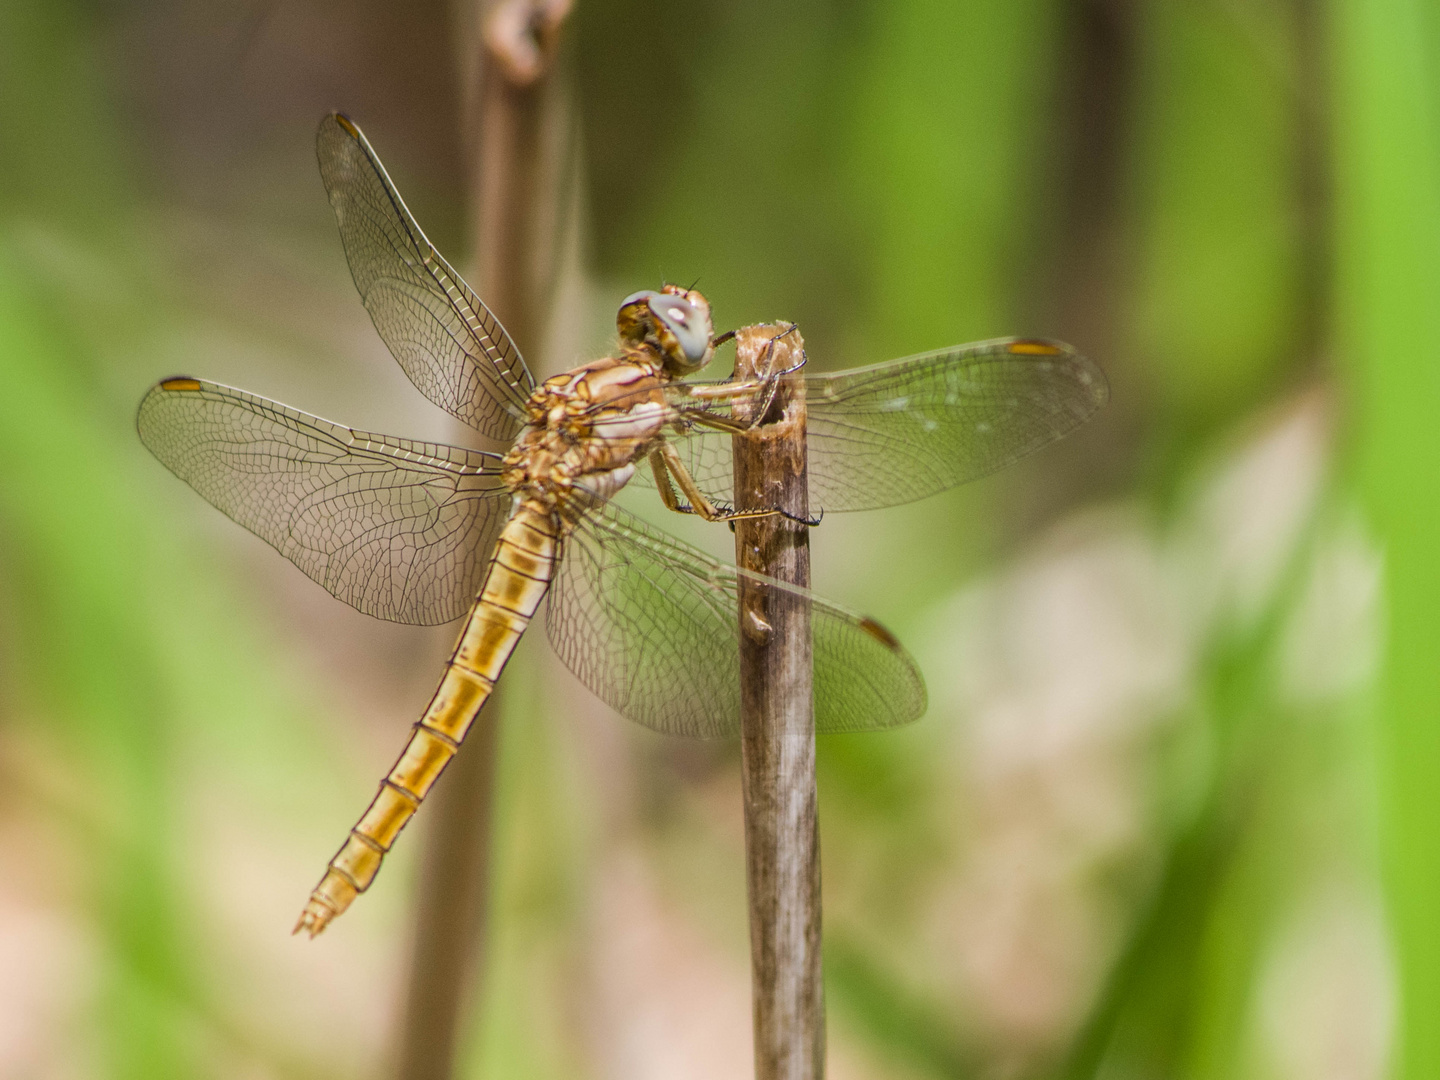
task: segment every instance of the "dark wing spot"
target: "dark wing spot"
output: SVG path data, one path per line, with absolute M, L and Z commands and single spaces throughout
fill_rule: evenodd
M 171 392 L 184 392 L 200 390 L 202 385 L 199 380 L 186 376 L 177 376 L 163 381 L 159 384 L 161 389 Z
M 891 650 L 900 650 L 900 642 L 890 631 L 878 622 L 868 617 L 861 617 L 860 622 L 860 628 Z

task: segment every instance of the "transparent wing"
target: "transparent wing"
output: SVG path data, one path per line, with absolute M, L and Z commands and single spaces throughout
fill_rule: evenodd
M 741 571 L 650 527 L 608 504 L 587 517 L 565 542 L 563 556 L 548 600 L 547 631 L 558 656 L 576 675 L 613 708 L 633 720 L 663 733 L 705 737 L 731 736 L 739 732 L 739 643 L 738 588 Z M 913 661 L 883 627 L 802 591 L 756 575 L 747 575 L 752 581 L 805 596 L 811 604 L 816 728 L 822 733 L 890 728 L 914 720 L 925 711 L 925 686 Z
M 345 116 L 333 113 L 322 122 L 317 133 L 317 152 L 322 178 L 334 210 L 354 282 L 379 334 L 413 383 L 432 402 L 489 437 L 511 443 L 525 420 L 524 404 L 535 382 L 513 342 L 495 317 L 427 239 L 405 205 L 363 133 Z
M 433 625 L 460 617 L 476 594 L 511 498 L 498 477 L 499 458 L 490 454 L 352 430 L 235 389 L 196 379 L 176 378 L 159 383 L 142 400 L 136 422 L 142 441 L 161 462 L 227 515 L 269 543 L 335 596 L 367 614 L 398 622 Z
M 1063 343 L 1028 339 L 1005 339 L 961 346 L 836 374 L 787 376 L 803 384 L 807 405 L 810 507 L 828 512 L 874 509 L 919 499 L 997 470 L 1070 433 L 1103 406 L 1109 396 L 1106 381 L 1098 367 Z M 729 504 L 733 489 L 731 435 L 702 423 L 708 419 L 728 420 L 732 410 L 721 402 L 706 403 L 685 397 L 690 387 L 675 386 L 674 412 L 682 430 L 672 439 L 700 488 L 718 502 Z

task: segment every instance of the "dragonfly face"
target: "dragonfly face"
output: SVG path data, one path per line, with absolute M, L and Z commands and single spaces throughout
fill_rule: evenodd
M 802 593 L 811 615 L 816 731 L 877 730 L 909 722 L 925 711 L 920 673 L 894 637 L 874 622 L 788 585 L 755 577 L 649 527 L 608 502 L 628 480 L 648 476 L 668 508 L 724 521 L 734 486 L 732 439 L 763 413 L 782 379 L 805 401 L 810 506 L 826 512 L 872 509 L 923 497 L 1002 467 L 1071 431 L 1105 402 L 1106 381 L 1094 365 L 1061 342 L 1001 338 L 835 374 L 783 371 L 755 382 L 686 380 L 712 358 L 715 341 L 709 304 L 699 292 L 671 285 L 626 297 L 618 312 L 619 349 L 538 386 L 504 327 L 423 235 L 360 129 L 336 113 L 321 123 L 316 152 L 357 290 L 379 334 L 417 388 L 431 401 L 510 450 L 503 455 L 358 431 L 238 390 L 187 376 L 162 380 L 142 399 L 136 425 L 147 448 L 209 501 L 271 544 L 335 596 L 376 617 L 419 625 L 466 619 L 439 686 L 395 765 L 312 894 L 296 927 L 315 935 L 373 881 L 382 859 L 456 750 L 543 599 L 549 638 L 562 661 L 606 702 L 629 718 L 665 733 L 697 736 L 732 736 L 740 726 L 738 596 L 758 589 Z
M 666 284 L 660 292 L 648 291 L 637 292 L 623 300 L 616 319 L 622 342 L 634 345 L 651 345 L 663 356 L 666 371 L 675 378 L 690 375 L 708 365 L 713 356 L 714 329 L 709 303 L 698 291 Z

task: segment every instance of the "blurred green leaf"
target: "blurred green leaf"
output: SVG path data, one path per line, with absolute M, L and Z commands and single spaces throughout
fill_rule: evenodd
M 1440 238 L 1440 69 L 1434 8 L 1407 0 L 1346 0 L 1335 5 L 1332 26 L 1336 75 L 1340 337 L 1356 404 L 1354 418 L 1357 473 L 1386 557 L 1386 656 L 1378 701 L 1385 869 L 1402 995 L 1401 1028 L 1394 1076 L 1411 1080 L 1440 1074 L 1440 921 L 1440 681 L 1436 677 L 1440 645 L 1440 426 L 1435 422 L 1440 409 Z

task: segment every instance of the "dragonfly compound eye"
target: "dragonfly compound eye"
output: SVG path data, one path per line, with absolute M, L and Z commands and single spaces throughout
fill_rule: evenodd
M 670 368 L 686 373 L 704 366 L 710 358 L 713 327 L 707 304 L 693 301 L 690 297 L 648 290 L 632 294 L 623 301 L 617 315 L 617 325 L 622 339 L 637 344 L 648 342 L 658 348 Z
M 647 337 L 653 333 L 654 321 L 650 308 L 649 300 L 662 295 L 652 290 L 646 290 L 631 294 L 622 301 L 617 314 L 617 327 L 623 340 L 636 344 L 642 343 Z
M 702 366 L 707 361 L 713 335 L 713 328 L 708 314 L 686 299 L 673 296 L 663 295 L 650 299 L 649 305 L 660 325 L 657 329 L 669 330 L 674 342 L 672 347 L 663 332 L 659 335 L 667 353 L 683 367 L 692 369 Z

